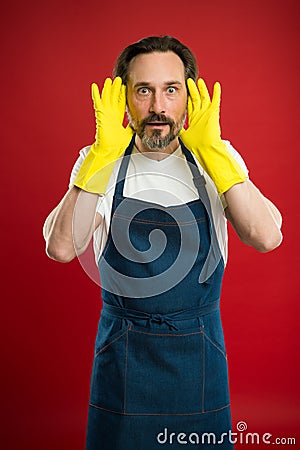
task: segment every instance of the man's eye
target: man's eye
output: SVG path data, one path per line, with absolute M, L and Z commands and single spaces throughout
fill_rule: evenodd
M 149 89 L 145 87 L 141 88 L 138 90 L 138 92 L 139 94 L 143 95 L 147 95 L 149 93 Z
M 169 87 L 167 91 L 169 94 L 174 94 L 176 92 L 176 88 L 174 87 Z

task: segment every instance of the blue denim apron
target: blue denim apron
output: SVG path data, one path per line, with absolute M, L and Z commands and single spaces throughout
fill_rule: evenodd
M 233 449 L 227 437 L 231 427 L 226 353 L 220 316 L 219 301 L 224 265 L 216 238 L 204 177 L 200 173 L 190 152 L 181 144 L 183 152 L 191 170 L 191 178 L 198 190 L 199 198 L 186 204 L 166 207 L 153 203 L 123 196 L 123 191 L 128 165 L 134 142 L 134 137 L 124 155 L 118 174 L 113 201 L 109 234 L 105 248 L 99 261 L 103 305 L 95 347 L 95 354 L 92 372 L 86 450 L 153 450 L 165 447 L 175 449 L 200 447 L 210 449 Z

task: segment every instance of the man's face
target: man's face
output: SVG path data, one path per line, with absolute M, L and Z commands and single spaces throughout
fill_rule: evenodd
M 170 51 L 165 53 L 155 52 L 148 54 L 142 54 L 137 56 L 130 62 L 128 74 L 127 91 L 127 101 L 130 124 L 137 134 L 146 148 L 159 150 L 164 149 L 176 138 L 185 121 L 187 102 L 187 92 L 185 80 L 184 65 L 180 58 L 174 53 Z

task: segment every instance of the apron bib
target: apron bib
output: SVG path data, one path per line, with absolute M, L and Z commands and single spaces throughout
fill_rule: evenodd
M 128 165 L 134 142 L 134 137 L 123 157 L 119 171 L 113 200 L 110 227 L 107 242 L 99 262 L 103 305 L 95 347 L 95 355 L 92 374 L 86 450 L 153 450 L 165 444 L 175 449 L 183 448 L 176 436 L 181 433 L 186 434 L 185 446 L 193 448 L 198 441 L 202 448 L 214 448 L 231 449 L 232 445 L 225 436 L 224 443 L 201 442 L 203 433 L 215 433 L 216 442 L 231 429 L 226 353 L 220 316 L 219 299 L 224 267 L 213 224 L 210 204 L 203 177 L 200 173 L 191 154 L 181 143 L 182 149 L 191 171 L 191 178 L 198 190 L 199 199 L 185 204 L 167 207 L 145 201 L 124 197 L 123 192 Z

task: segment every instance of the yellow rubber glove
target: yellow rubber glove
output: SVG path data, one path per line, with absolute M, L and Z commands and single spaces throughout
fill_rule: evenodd
M 221 140 L 220 119 L 219 121 L 220 110 L 221 88 L 218 82 L 214 84 L 213 96 L 211 101 L 208 90 L 203 79 L 198 79 L 198 87 L 192 79 L 187 79 L 187 84 L 189 92 L 188 105 L 188 111 L 189 125 L 187 130 L 181 130 L 180 137 L 187 148 L 192 151 L 204 169 L 209 175 L 214 182 L 220 194 L 224 193 L 234 185 L 246 180 L 247 176 L 231 154 L 227 149 L 226 144 Z
M 92 95 L 94 106 L 96 121 L 96 133 L 95 140 L 82 164 L 74 181 L 74 185 L 86 191 L 100 194 L 105 192 L 108 182 L 116 161 L 124 152 L 128 146 L 132 137 L 133 133 L 132 129 L 128 126 L 124 129 L 123 125 L 126 103 L 126 88 L 120 77 L 116 77 L 113 82 L 110 78 L 106 78 L 100 98 L 99 90 L 97 84 L 92 83 Z

